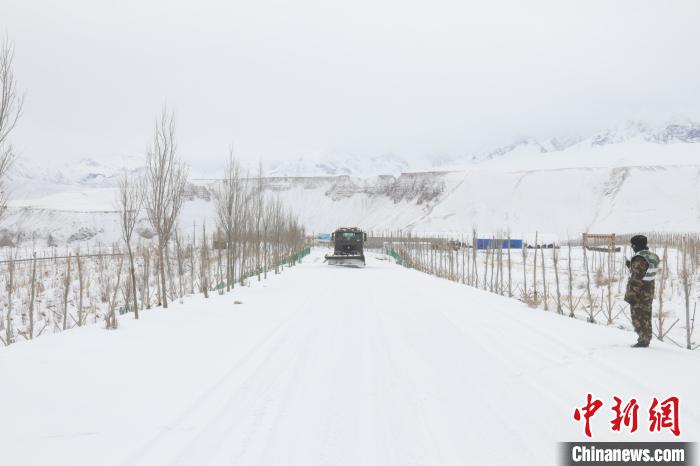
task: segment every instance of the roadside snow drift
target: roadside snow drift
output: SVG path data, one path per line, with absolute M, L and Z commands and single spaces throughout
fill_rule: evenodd
M 582 423 L 574 421 L 573 412 L 592 393 L 606 404 L 592 419 L 593 440 L 676 440 L 670 432 L 648 433 L 647 408 L 653 397 L 679 396 L 681 440 L 696 441 L 700 436 L 699 354 L 654 341 L 649 349 L 631 349 L 632 333 L 533 310 L 517 302 L 402 268 L 371 254 L 366 269 L 333 268 L 322 263 L 322 251 L 315 251 L 304 263 L 272 279 L 205 300 L 196 296 L 167 310 L 157 309 L 145 312 L 140 322 L 122 316 L 119 330 L 108 331 L 94 325 L 0 349 L 2 417 L 0 424 L 0 452 L 4 465 L 370 465 L 556 464 L 557 442 L 584 440 Z M 640 428 L 635 434 L 610 432 L 612 397 L 640 400 Z

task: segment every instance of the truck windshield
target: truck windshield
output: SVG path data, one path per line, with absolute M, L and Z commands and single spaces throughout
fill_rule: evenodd
M 361 238 L 361 234 L 352 232 L 341 232 L 336 235 L 337 238 L 344 240 L 354 240 L 359 241 Z

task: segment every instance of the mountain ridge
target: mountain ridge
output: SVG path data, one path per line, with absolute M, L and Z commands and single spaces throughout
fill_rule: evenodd
M 366 156 L 332 155 L 319 159 L 299 157 L 288 160 L 270 162 L 264 176 L 328 176 L 347 175 L 354 176 L 399 175 L 405 172 L 440 170 L 449 171 L 470 169 L 477 165 L 505 159 L 532 158 L 542 155 L 590 150 L 633 142 L 660 145 L 700 143 L 700 123 L 687 118 L 677 118 L 656 126 L 642 121 L 631 120 L 611 128 L 595 132 L 587 137 L 554 137 L 541 140 L 531 137 L 516 138 L 509 143 L 472 154 L 457 156 L 441 155 L 411 161 L 393 153 Z M 10 174 L 9 186 L 15 197 L 31 196 L 33 190 L 40 194 L 59 191 L 71 186 L 78 187 L 115 187 L 120 173 L 125 170 L 136 173 L 143 171 L 144 157 L 125 156 L 121 157 L 89 158 L 84 157 L 74 161 L 37 161 L 30 158 L 19 158 Z M 198 178 L 195 168 L 193 178 Z

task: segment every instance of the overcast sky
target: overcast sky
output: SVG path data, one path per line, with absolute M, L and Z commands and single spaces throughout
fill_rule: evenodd
M 526 1 L 296 0 L 213 1 L 135 0 L 3 0 L 0 6 L 0 28 L 16 45 L 16 75 L 26 94 L 25 114 L 12 139 L 18 153 L 32 158 L 108 157 L 145 154 L 155 118 L 164 102 L 176 112 L 180 155 L 194 165 L 217 163 L 231 145 L 239 156 L 269 160 L 303 156 L 395 154 L 410 158 L 443 154 L 459 155 L 525 135 L 540 137 L 587 132 L 629 118 L 663 119 L 679 115 L 700 119 L 700 1 L 652 1 L 636 0 Z

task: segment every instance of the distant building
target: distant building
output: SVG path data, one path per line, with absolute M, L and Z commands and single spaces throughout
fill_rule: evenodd
M 501 249 L 523 249 L 523 239 L 501 239 L 481 238 L 477 238 L 476 245 L 477 249 L 491 249 L 493 248 L 498 249 L 500 244 Z

